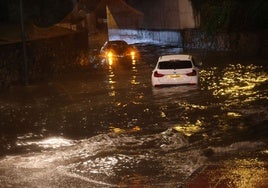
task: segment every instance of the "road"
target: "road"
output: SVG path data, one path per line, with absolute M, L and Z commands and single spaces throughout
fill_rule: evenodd
M 268 113 L 267 109 L 268 85 L 268 71 L 265 61 L 255 58 L 249 60 L 225 59 L 215 59 L 203 62 L 203 66 L 200 70 L 200 84 L 196 86 L 183 86 L 156 88 L 151 87 L 151 72 L 158 56 L 162 54 L 178 52 L 177 48 L 145 46 L 139 46 L 142 55 L 140 60 L 131 63 L 127 66 L 120 65 L 106 66 L 95 66 L 80 72 L 58 75 L 51 78 L 46 82 L 32 84 L 28 86 L 15 86 L 5 91 L 0 94 L 0 125 L 1 135 L 0 182 L 2 187 L 178 187 L 182 185 L 196 187 L 195 181 L 200 182 L 199 177 L 192 174 L 200 172 L 212 182 L 214 177 L 214 186 L 223 184 L 232 187 L 264 187 L 268 185 L 267 158 L 268 160 L 267 127 Z

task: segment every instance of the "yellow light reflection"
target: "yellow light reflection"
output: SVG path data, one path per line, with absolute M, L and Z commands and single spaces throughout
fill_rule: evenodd
M 213 91 L 213 95 L 217 97 L 225 96 L 232 100 L 232 101 L 228 101 L 233 103 L 233 98 L 234 99 L 244 99 L 241 102 L 247 102 L 254 101 L 258 99 L 267 97 L 268 96 L 260 95 L 255 88 L 261 84 L 268 81 L 268 76 L 267 72 L 263 71 L 263 68 L 259 66 L 251 65 L 246 66 L 239 64 L 235 65 L 230 65 L 220 72 L 223 73 L 222 77 L 218 77 L 220 73 L 215 68 L 209 71 L 203 72 L 207 80 L 203 81 L 209 84 L 208 89 Z M 219 81 L 215 83 L 215 80 Z M 239 102 L 241 101 L 237 101 L 235 102 Z
M 113 58 L 111 57 L 112 58 L 108 58 L 108 62 L 109 66 L 113 65 Z
M 109 66 L 113 65 L 113 53 L 110 51 L 106 53 L 106 58 L 108 62 Z
M 231 117 L 240 117 L 241 115 L 241 114 L 233 112 L 228 112 L 227 115 Z
M 141 128 L 138 126 L 132 127 L 134 128 L 126 129 L 120 128 L 112 126 L 110 128 L 113 132 L 118 134 L 125 133 L 137 132 L 141 131 Z
M 135 59 L 136 54 L 135 51 L 131 51 L 131 54 L 130 52 L 132 60 L 136 60 Z
M 193 134 L 198 132 L 202 130 L 202 122 L 200 120 L 196 120 L 198 121 L 194 124 L 178 125 L 176 125 L 172 128 L 175 130 L 182 133 L 187 136 L 191 136 Z
M 257 159 L 234 159 L 236 160 L 231 160 L 224 163 L 224 167 L 221 172 L 220 174 L 211 173 L 210 175 L 213 182 L 218 182 L 219 185 L 222 182 L 228 182 L 229 187 L 249 188 L 258 187 L 264 187 L 268 182 L 267 183 L 268 172 L 265 166 L 265 163 L 260 161 Z
M 132 85 L 137 85 L 141 83 L 137 81 L 137 77 L 136 74 L 138 71 L 136 65 L 136 60 L 134 59 L 132 59 L 132 76 L 130 82 Z
M 166 117 L 165 111 L 164 113 L 162 110 L 161 115 L 161 117 L 164 118 Z
M 116 96 L 115 85 L 116 82 L 114 80 L 115 75 L 113 71 L 113 69 L 111 65 L 109 65 L 109 69 L 108 80 L 109 85 L 107 86 L 109 86 L 109 90 L 108 94 L 110 97 L 114 97 Z

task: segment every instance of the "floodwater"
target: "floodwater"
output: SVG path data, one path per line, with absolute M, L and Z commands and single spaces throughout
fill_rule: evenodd
M 182 86 L 155 88 L 151 87 L 151 73 L 154 67 L 158 55 L 177 52 L 176 48 L 140 46 L 142 58 L 128 66 L 119 65 L 107 66 L 98 65 L 79 73 L 60 75 L 51 79 L 47 82 L 33 84 L 26 87 L 16 86 L 0 93 L 0 150 L 1 154 L 0 163 L 0 181 L 2 186 L 7 187 L 177 187 L 182 184 L 198 169 L 204 165 L 211 164 L 224 166 L 227 172 L 223 178 L 231 182 L 230 187 L 253 187 L 261 182 L 262 178 L 268 175 L 267 169 L 268 149 L 267 141 L 268 131 L 267 127 L 268 123 L 268 75 L 267 62 L 257 59 L 246 60 L 248 61 L 224 59 L 204 62 L 200 70 L 200 82 L 198 86 Z

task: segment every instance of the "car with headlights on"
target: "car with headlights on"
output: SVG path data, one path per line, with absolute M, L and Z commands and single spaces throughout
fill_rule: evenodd
M 101 46 L 100 55 L 101 61 L 104 62 L 108 63 L 110 65 L 114 64 L 116 62 L 122 61 L 127 62 L 135 60 L 138 58 L 138 50 L 133 45 L 129 45 L 126 41 L 122 40 L 113 40 L 109 41 L 106 41 L 102 47 Z
M 196 85 L 198 84 L 199 76 L 198 68 L 195 64 L 194 60 L 192 56 L 187 54 L 172 54 L 170 55 L 164 55 L 159 57 L 151 76 L 152 85 L 154 86 L 175 85 L 183 85 L 187 84 Z

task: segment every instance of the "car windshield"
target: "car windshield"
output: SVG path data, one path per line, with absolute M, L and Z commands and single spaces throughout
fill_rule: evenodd
M 125 52 L 128 48 L 128 44 L 124 41 L 109 41 L 106 47 L 107 50 L 113 50 L 115 52 L 120 54 Z
M 176 60 L 172 61 L 165 61 L 159 62 L 158 67 L 160 69 L 177 69 L 192 68 L 192 64 L 191 61 L 183 61 Z
M 122 41 L 110 41 L 107 46 L 107 48 L 126 48 L 128 46 L 126 42 Z

